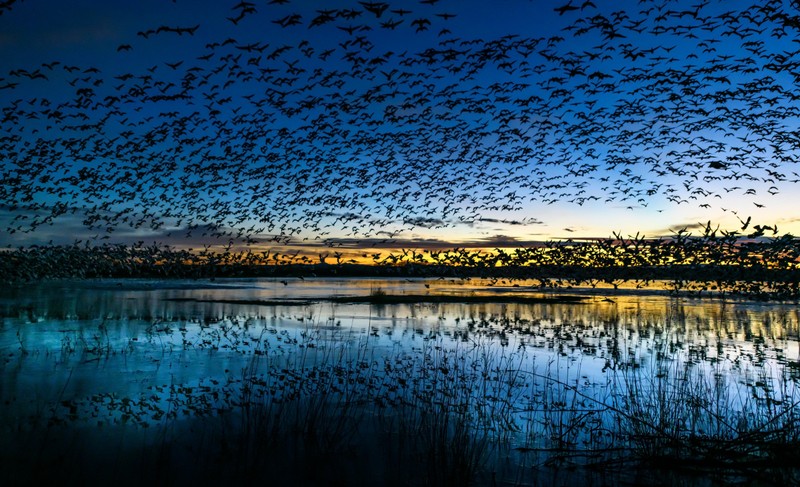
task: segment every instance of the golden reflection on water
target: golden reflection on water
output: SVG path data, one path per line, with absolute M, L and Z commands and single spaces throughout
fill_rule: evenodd
M 12 287 L 0 291 L 0 312 L 4 318 L 23 308 L 38 315 L 97 317 L 105 313 L 122 314 L 134 312 L 144 315 L 162 316 L 163 311 L 180 310 L 183 304 L 169 305 L 167 299 L 192 299 L 211 302 L 216 301 L 323 300 L 330 297 L 365 296 L 377 291 L 392 295 L 432 296 L 541 297 L 567 295 L 584 296 L 588 303 L 579 306 L 552 304 L 537 306 L 537 312 L 556 313 L 568 320 L 571 315 L 588 313 L 595 319 L 605 320 L 616 316 L 649 319 L 654 315 L 683 318 L 687 316 L 716 326 L 745 321 L 761 321 L 765 329 L 783 329 L 789 334 L 791 326 L 797 323 L 798 310 L 790 304 L 749 302 L 740 300 L 673 298 L 653 288 L 647 290 L 582 288 L 547 291 L 521 285 L 490 285 L 490 280 L 368 279 L 338 279 L 334 278 L 304 279 L 287 278 L 283 279 L 222 279 L 214 281 L 204 280 L 105 280 L 59 281 L 23 287 Z M 493 303 L 488 299 L 484 304 L 439 303 L 437 308 L 444 314 L 465 316 L 468 312 L 530 314 L 530 304 Z M 419 306 L 430 307 L 423 299 Z
M 704 348 L 704 356 L 764 352 L 780 356 L 781 361 L 797 360 L 799 310 L 791 304 L 763 303 L 705 298 L 678 298 L 651 291 L 579 289 L 550 292 L 484 280 L 287 278 L 283 279 L 236 279 L 212 281 L 166 280 L 111 280 L 51 282 L 30 287 L 6 289 L 0 296 L 0 305 L 5 333 L 0 334 L 0 347 L 13 347 L 20 338 L 9 332 L 24 323 L 22 335 L 44 337 L 36 329 L 73 327 L 99 320 L 108 320 L 107 326 L 119 326 L 123 322 L 128 334 L 136 334 L 136 322 L 191 320 L 211 323 L 230 317 L 281 319 L 282 326 L 305 326 L 335 322 L 359 329 L 389 323 L 394 327 L 452 332 L 475 333 L 491 331 L 505 336 L 509 343 L 539 346 L 556 341 L 576 349 L 584 346 L 596 351 L 609 347 L 609 336 L 634 348 L 668 345 L 674 348 Z M 324 300 L 331 297 L 366 296 L 379 290 L 388 295 L 420 295 L 420 303 L 375 305 L 334 303 Z M 499 303 L 490 301 L 493 296 L 550 297 L 566 295 L 583 296 L 583 303 Z M 426 303 L 424 297 L 437 295 L 485 296 L 487 301 L 478 303 Z M 269 300 L 297 300 L 293 306 L 278 306 L 258 304 Z

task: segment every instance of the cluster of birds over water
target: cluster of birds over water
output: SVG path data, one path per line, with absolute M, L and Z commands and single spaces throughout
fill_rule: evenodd
M 507 225 L 526 224 L 524 211 L 531 203 L 618 204 L 638 209 L 654 203 L 723 207 L 730 197 L 750 198 L 755 206 L 800 180 L 797 163 L 800 146 L 800 6 L 783 0 L 728 2 L 719 0 L 602 2 L 571 0 L 566 3 L 535 2 L 538 9 L 558 23 L 552 34 L 538 35 L 538 27 L 494 36 L 473 36 L 461 3 L 451 0 L 333 2 L 331 9 L 294 0 L 238 0 L 221 17 L 198 22 L 145 25 L 108 50 L 113 63 L 99 65 L 49 59 L 0 70 L 0 207 L 8 215 L 7 232 L 30 232 L 70 214 L 105 239 L 123 227 L 154 232 L 201 233 L 230 238 L 325 239 L 332 234 L 392 238 L 399 229 L 449 227 L 501 215 Z M 27 2 L 0 2 L 0 24 L 14 21 L 15 10 Z M 128 56 L 153 47 L 157 54 L 142 68 Z M 174 8 L 194 9 L 192 2 L 175 2 Z M 512 8 L 487 2 L 482 9 Z

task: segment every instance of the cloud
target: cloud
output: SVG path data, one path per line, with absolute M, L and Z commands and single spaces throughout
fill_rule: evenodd
M 800 222 L 800 217 L 794 217 L 790 218 L 783 218 L 778 220 L 779 222 L 787 224 L 797 223 Z
M 443 220 L 434 218 L 417 217 L 415 218 L 409 218 L 403 221 L 404 225 L 412 226 L 413 227 L 430 228 L 441 227 L 445 225 L 445 223 Z
M 18 232 L 0 236 L 0 246 L 57 245 L 69 245 L 76 241 L 130 245 L 142 242 L 146 244 L 157 243 L 175 248 L 201 249 L 208 245 L 213 246 L 225 245 L 231 239 L 230 235 L 237 236 L 236 230 L 226 227 L 214 228 L 210 225 L 183 226 L 179 227 L 167 221 L 162 228 L 116 226 L 110 233 L 103 228 L 89 229 L 83 225 L 84 211 L 77 209 L 59 217 L 50 225 L 41 226 L 31 233 Z M 524 239 L 506 235 L 501 229 L 491 236 L 475 237 L 465 240 L 448 240 L 426 237 L 398 237 L 399 231 L 380 230 L 370 237 L 342 237 L 310 240 L 270 234 L 253 235 L 249 241 L 253 248 L 282 248 L 305 249 L 310 252 L 333 248 L 364 251 L 372 249 L 416 249 L 447 250 L 455 248 L 512 248 L 541 246 L 546 239 Z M 40 210 L 13 210 L 0 204 L 0 223 L 5 227 L 16 214 L 22 213 L 32 217 L 48 212 L 44 204 Z M 505 224 L 515 226 L 530 224 L 535 225 L 542 224 L 537 220 L 502 220 L 490 218 L 481 218 L 475 221 Z M 406 222 L 426 229 L 444 224 L 441 219 L 420 217 Z M 242 248 L 246 242 L 243 238 L 234 238 L 235 247 Z
M 655 234 L 659 236 L 672 236 L 679 232 L 677 231 L 684 230 L 693 233 L 702 232 L 706 227 L 706 223 L 699 222 L 685 223 L 672 224 L 671 226 L 654 231 Z
M 201 248 L 206 245 L 218 245 L 228 243 L 229 237 L 223 235 L 216 238 L 215 234 L 226 232 L 236 235 L 236 231 L 225 227 L 215 229 L 209 224 L 202 224 L 191 227 L 186 226 L 178 227 L 167 220 L 162 228 L 153 229 L 146 225 L 136 228 L 125 225 L 112 226 L 108 229 L 101 224 L 94 228 L 88 228 L 84 225 L 85 211 L 77 207 L 66 207 L 66 212 L 49 222 L 41 223 L 44 217 L 50 214 L 53 205 L 39 204 L 37 208 L 14 208 L 8 205 L 0 204 L 0 242 L 0 247 L 15 247 L 35 245 L 69 245 L 79 241 L 90 241 L 99 244 L 105 243 L 131 245 L 140 242 L 150 243 L 155 242 L 181 248 Z M 261 235 L 257 241 L 265 243 L 271 241 L 275 243 L 278 237 L 271 235 Z M 39 222 L 33 231 L 29 228 L 31 221 Z
M 491 223 L 502 224 L 512 226 L 544 225 L 544 222 L 534 218 L 524 218 L 520 220 L 514 219 L 501 219 L 484 217 L 480 217 L 473 220 L 458 222 L 469 226 L 473 226 L 477 223 Z
M 451 241 L 432 238 L 364 238 L 360 239 L 354 238 L 330 238 L 323 241 L 302 244 L 303 246 L 324 248 L 329 247 L 352 249 L 415 249 L 446 250 L 456 248 L 514 248 L 540 246 L 544 244 L 544 240 L 522 240 L 515 237 L 503 235 L 495 235 L 489 237 L 479 238 L 463 241 Z

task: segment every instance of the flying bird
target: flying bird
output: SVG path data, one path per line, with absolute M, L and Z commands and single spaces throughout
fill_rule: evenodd
M 573 6 L 571 2 L 570 0 L 570 2 L 564 5 L 554 8 L 553 10 L 557 12 L 561 15 L 565 14 L 566 12 L 578 10 L 581 7 Z

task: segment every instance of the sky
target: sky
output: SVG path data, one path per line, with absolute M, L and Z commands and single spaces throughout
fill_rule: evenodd
M 553 239 L 602 239 L 614 232 L 662 237 L 684 228 L 695 232 L 708 221 L 747 234 L 755 223 L 777 227 L 779 233 L 800 234 L 798 155 L 800 51 L 800 9 L 790 2 L 638 1 L 449 0 L 388 2 L 271 0 L 235 1 L 144 0 L 137 2 L 18 0 L 0 6 L 0 163 L 3 184 L 0 193 L 0 247 L 71 242 L 77 239 L 111 243 L 160 242 L 187 248 L 247 238 L 257 246 L 289 245 L 315 252 L 331 244 L 355 250 L 390 248 L 517 247 Z

